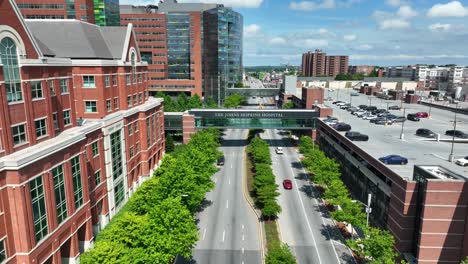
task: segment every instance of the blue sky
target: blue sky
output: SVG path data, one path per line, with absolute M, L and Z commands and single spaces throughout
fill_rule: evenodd
M 468 1 L 418 0 L 313 0 L 307 1 L 293 0 L 179 0 L 179 2 L 216 2 L 231 6 L 244 16 L 244 65 L 277 65 L 288 62 L 294 65 L 300 65 L 301 53 L 311 50 L 321 49 L 330 54 L 350 55 L 350 64 L 357 65 L 363 64 L 382 65 L 401 65 L 422 63 L 433 64 L 454 64 L 468 65 Z M 121 3 L 153 3 L 156 1 L 136 0 L 121 0 Z

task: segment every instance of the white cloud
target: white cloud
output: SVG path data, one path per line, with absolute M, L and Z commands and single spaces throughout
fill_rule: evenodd
M 282 37 L 276 37 L 272 38 L 269 42 L 270 44 L 275 45 L 283 45 L 287 43 L 286 39 Z
M 410 18 L 418 15 L 419 14 L 410 7 L 411 6 L 405 5 L 403 6 L 402 6 L 398 9 L 397 14 L 399 17 L 406 18 Z
M 363 50 L 364 51 L 373 49 L 373 46 L 368 44 L 363 44 L 358 46 L 354 49 L 361 50 Z
M 328 33 L 328 30 L 324 28 L 320 28 L 318 31 L 318 33 L 323 34 Z
M 353 41 L 357 39 L 357 36 L 353 34 L 349 34 L 351 35 L 344 35 L 343 38 L 345 41 Z
M 384 2 L 388 5 L 393 6 L 399 6 L 403 3 L 402 2 L 401 0 L 387 0 Z
M 428 29 L 434 32 L 438 32 L 447 31 L 450 29 L 451 29 L 451 24 L 446 24 L 436 23 L 428 26 Z
M 311 11 L 321 9 L 331 9 L 336 7 L 336 4 L 334 0 L 324 0 L 321 2 L 304 1 L 296 2 L 294 1 L 289 4 L 289 9 L 303 11 Z
M 183 0 L 178 2 L 195 3 L 215 3 L 224 4 L 225 6 L 243 8 L 256 8 L 260 7 L 263 2 L 263 0 Z M 133 3 L 133 1 L 131 0 L 127 1 Z M 157 1 L 152 1 L 153 3 Z
M 258 35 L 261 31 L 261 27 L 259 25 L 255 24 L 251 24 L 251 25 L 244 26 L 244 36 L 247 37 L 253 37 Z
M 432 17 L 461 17 L 468 16 L 468 8 L 463 6 L 459 1 L 452 1 L 446 4 L 437 4 L 433 6 L 429 10 L 427 13 L 427 16 Z
M 378 22 L 380 26 L 380 29 L 401 29 L 408 28 L 410 27 L 410 23 L 407 21 L 403 19 L 388 19 L 379 21 Z

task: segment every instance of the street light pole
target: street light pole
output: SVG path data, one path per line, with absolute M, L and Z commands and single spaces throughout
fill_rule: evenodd
M 402 126 L 400 135 L 400 139 L 403 140 L 404 140 L 404 125 L 406 121 L 406 112 L 406 108 L 403 108 L 403 116 L 405 119 L 402 123 Z
M 372 210 L 371 205 L 371 200 L 372 194 L 370 193 L 368 193 L 368 200 L 366 208 L 367 217 L 366 221 L 367 225 L 368 228 L 369 225 L 369 217 Z
M 454 122 L 453 120 L 454 126 L 454 130 L 452 136 L 451 151 L 449 157 L 449 162 L 453 163 L 454 159 L 454 147 L 455 133 L 457 126 L 457 118 L 458 104 L 457 102 L 454 118 Z

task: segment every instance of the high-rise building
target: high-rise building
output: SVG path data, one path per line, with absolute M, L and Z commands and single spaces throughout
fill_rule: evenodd
M 302 75 L 307 77 L 329 76 L 334 77 L 339 74 L 344 74 L 348 73 L 348 68 L 349 56 L 344 56 L 338 55 L 328 56 L 321 50 L 316 49 L 313 53 L 309 51 L 309 52 L 303 54 L 302 59 Z
M 242 16 L 231 9 L 218 4 L 180 3 L 174 0 L 169 0 L 160 3 L 156 6 L 134 6 L 122 5 L 120 9 L 122 25 L 131 23 L 135 25 L 135 29 L 140 45 L 142 56 L 149 64 L 149 87 L 152 92 L 162 91 L 172 94 L 183 92 L 192 95 L 196 94 L 202 97 L 212 97 L 222 104 L 225 96 L 225 88 L 233 86 L 237 83 L 242 81 L 242 29 L 243 23 Z
M 24 20 L 13 0 L 0 1 L 0 263 L 77 263 L 79 254 L 91 246 L 95 236 L 122 207 L 143 181 L 151 175 L 161 161 L 165 147 L 163 104 L 162 100 L 149 97 L 147 87 L 147 63 L 141 59 L 132 26 L 122 27 L 101 27 L 76 20 Z
M 35 0 L 15 0 L 23 15 L 27 19 L 75 19 L 88 22 L 102 26 L 118 26 L 120 22 L 119 7 L 119 0 L 43 0 L 39 1 Z

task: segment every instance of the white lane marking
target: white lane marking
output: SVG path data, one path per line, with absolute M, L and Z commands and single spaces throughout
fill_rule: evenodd
M 299 197 L 302 209 L 306 219 L 307 225 L 309 230 L 312 235 L 312 238 L 315 245 L 315 250 L 316 250 L 319 261 L 320 264 L 322 263 L 319 252 L 317 246 L 318 246 L 315 239 L 314 234 L 309 221 L 308 217 L 306 213 L 305 207 L 301 196 L 298 189 L 298 185 L 296 180 L 294 176 L 295 175 L 292 167 L 291 166 L 292 177 L 296 187 L 295 189 L 296 193 Z
M 242 225 L 242 229 L 244 229 L 244 225 Z
M 244 254 L 244 248 L 242 248 L 242 254 Z
M 340 260 L 334 245 L 332 241 L 331 236 L 327 227 L 326 229 L 328 236 L 330 242 L 333 249 L 338 262 L 339 264 L 340 262 Z M 323 226 L 327 226 L 324 220 L 324 218 L 321 213 L 321 209 L 320 212 L 320 217 L 323 224 Z M 306 172 L 300 161 L 300 163 L 302 172 L 305 173 L 307 173 Z M 316 199 L 312 199 L 315 203 L 318 207 L 319 205 Z
M 229 186 L 231 184 L 230 177 L 228 182 Z
M 225 240 L 225 230 L 223 230 L 222 242 L 226 241 Z
M 233 164 L 231 162 L 231 170 L 233 168 Z
M 242 235 L 242 241 L 246 240 L 245 239 L 245 237 L 243 233 Z
M 217 182 L 217 178 L 214 178 L 213 182 L 214 181 L 215 184 Z
M 207 229 L 205 228 L 203 233 L 202 240 L 205 240 L 206 233 Z
M 226 208 L 230 207 L 229 206 L 229 200 L 227 200 L 226 203 Z

